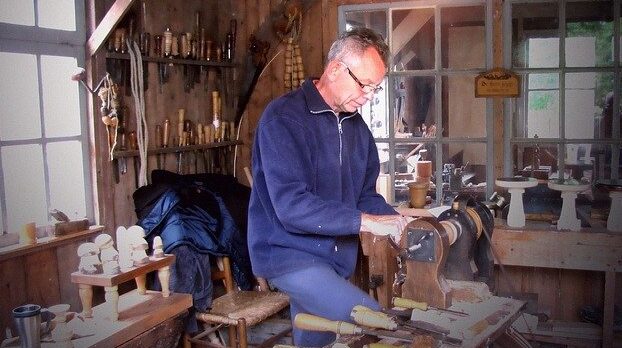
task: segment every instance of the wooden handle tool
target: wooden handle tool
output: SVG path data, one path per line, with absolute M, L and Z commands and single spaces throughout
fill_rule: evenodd
M 300 313 L 295 316 L 294 323 L 296 327 L 304 330 L 313 331 L 332 332 L 337 334 L 350 335 L 364 334 L 374 336 L 381 338 L 391 338 L 409 342 L 413 342 L 413 336 L 406 333 L 375 329 L 366 329 L 360 326 L 350 323 L 342 321 L 333 321 L 313 315 L 305 313 Z
M 421 302 L 403 298 L 399 297 L 393 297 L 393 305 L 397 307 L 407 308 L 414 309 L 419 309 L 423 311 L 427 311 L 429 309 L 446 312 L 462 316 L 468 316 L 468 314 L 464 312 L 457 311 L 446 309 L 438 308 L 430 306 L 425 302 Z
M 357 324 L 369 327 L 392 330 L 396 330 L 398 326 L 397 322 L 395 320 L 385 313 L 375 311 L 367 307 L 360 305 L 356 305 L 352 310 L 350 316 Z
M 168 147 L 170 132 L 170 121 L 167 119 L 165 119 L 163 127 L 163 132 L 162 147 Z

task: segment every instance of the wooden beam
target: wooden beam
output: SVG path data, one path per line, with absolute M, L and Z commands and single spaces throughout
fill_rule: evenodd
M 392 41 L 393 39 L 393 48 L 396 56 L 416 34 L 434 15 L 434 8 L 424 8 L 420 9 L 411 10 L 406 17 L 401 21 L 393 32 Z
M 134 0 L 116 0 L 88 40 L 86 44 L 86 51 L 87 57 L 93 56 L 101 46 L 110 34 L 112 30 L 131 6 Z

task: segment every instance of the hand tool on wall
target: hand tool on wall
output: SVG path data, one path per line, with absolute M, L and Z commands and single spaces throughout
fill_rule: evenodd
M 164 121 L 163 126 L 163 131 L 162 146 L 163 148 L 167 148 L 169 143 L 170 131 L 170 122 L 168 118 L 167 117 Z M 167 155 L 165 152 L 163 155 L 163 168 L 166 169 L 166 163 Z
M 238 125 L 258 81 L 261 74 L 267 63 L 267 55 L 270 49 L 270 42 L 260 40 L 253 35 L 252 33 L 249 39 L 250 43 L 249 49 L 251 53 L 251 57 L 248 58 L 247 66 L 249 66 L 248 72 L 250 76 L 247 76 L 243 81 L 248 81 L 246 86 L 244 86 L 240 95 L 235 120 Z
M 162 146 L 162 140 L 163 136 L 162 129 L 161 125 L 157 124 L 155 128 L 155 148 L 159 150 Z M 158 169 L 162 169 L 161 156 L 162 155 L 158 153 L 157 155 L 156 153 L 156 159 L 157 167 Z
M 134 169 L 135 183 L 136 188 L 140 187 L 139 186 L 139 177 L 140 171 L 139 167 L 140 167 L 139 159 L 138 155 L 133 158 Z M 129 145 L 130 150 L 137 150 L 138 148 L 137 144 L 137 140 L 135 131 L 132 131 L 128 133 Z
M 184 125 L 185 109 L 181 108 L 178 111 L 177 134 L 177 146 L 180 147 L 184 146 L 184 142 L 185 138 L 184 133 Z M 177 174 L 183 174 L 183 168 L 182 164 L 183 154 L 181 150 L 177 152 Z
M 208 145 L 214 142 L 214 124 L 204 125 L 204 133 L 205 141 Z M 206 172 L 211 173 L 213 172 L 213 152 L 211 148 L 208 148 L 205 155 L 206 155 L 205 164 L 206 168 Z
M 162 93 L 162 86 L 168 81 L 168 77 L 165 72 L 166 72 L 166 64 L 162 63 L 158 63 L 158 72 L 159 92 Z M 162 44 L 163 45 L 163 35 L 154 35 L 154 56 L 159 57 L 163 56 Z
M 125 129 L 125 121 L 122 121 L 118 128 L 117 133 L 118 131 L 119 145 L 119 150 L 123 151 L 128 149 L 127 148 L 127 143 Z M 126 157 L 121 157 L 117 159 L 118 169 L 118 174 L 126 174 L 127 172 L 127 161 Z M 118 180 L 118 175 L 117 178 Z
M 391 338 L 407 342 L 412 342 L 413 338 L 411 334 L 400 332 L 376 329 L 369 329 L 350 323 L 342 321 L 333 321 L 317 316 L 305 313 L 298 313 L 294 320 L 294 325 L 298 328 L 305 330 L 314 331 L 331 332 L 344 335 L 358 335 L 362 334 L 374 336 L 381 338 Z

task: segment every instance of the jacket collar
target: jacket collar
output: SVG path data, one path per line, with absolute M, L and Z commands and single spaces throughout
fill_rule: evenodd
M 317 89 L 313 81 L 319 78 L 310 77 L 305 80 L 302 85 L 302 89 L 306 99 L 307 105 L 311 114 L 319 114 L 329 112 L 335 116 L 335 113 L 328 105 L 323 98 Z M 339 113 L 338 116 L 343 117 L 354 115 L 358 113 L 358 111 L 351 113 Z

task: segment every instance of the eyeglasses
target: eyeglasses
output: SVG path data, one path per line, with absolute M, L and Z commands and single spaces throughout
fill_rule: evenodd
M 345 63 L 341 62 L 347 70 L 349 74 L 352 78 L 359 86 L 363 92 L 367 94 L 368 93 L 373 92 L 375 95 L 384 89 L 380 86 L 371 84 L 363 84 L 353 73 L 350 69 Z

